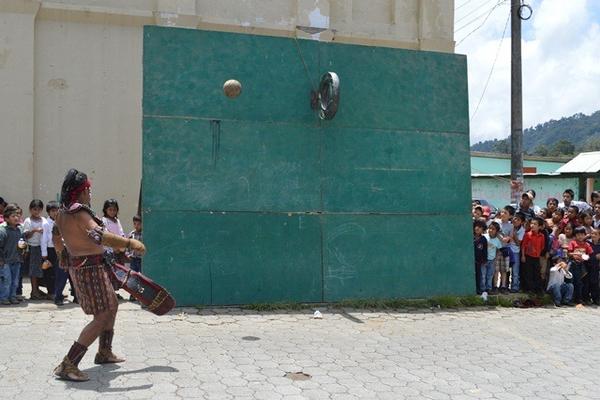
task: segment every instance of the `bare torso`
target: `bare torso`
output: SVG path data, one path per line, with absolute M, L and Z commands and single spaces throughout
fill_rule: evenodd
M 56 223 L 71 256 L 77 256 L 98 254 L 102 254 L 104 250 L 103 246 L 95 243 L 88 235 L 88 231 L 94 228 L 97 224 L 89 214 L 84 211 L 82 211 L 72 214 L 61 212 L 57 215 Z

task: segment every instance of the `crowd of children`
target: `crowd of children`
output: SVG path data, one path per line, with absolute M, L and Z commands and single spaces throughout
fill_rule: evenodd
M 64 292 L 69 276 L 65 265 L 60 265 L 53 243 L 52 232 L 55 220 L 59 211 L 59 204 L 55 201 L 50 201 L 45 205 L 46 216 L 42 216 L 45 204 L 39 199 L 32 200 L 29 205 L 29 216 L 23 219 L 23 210 L 15 203 L 8 203 L 0 196 L 0 306 L 17 305 L 27 299 L 23 294 L 23 277 L 29 277 L 31 284 L 31 292 L 28 300 L 50 300 L 60 307 L 65 301 Z M 140 215 L 133 216 L 134 230 L 126 236 L 118 218 L 119 206 L 116 200 L 110 199 L 105 202 L 103 209 L 103 221 L 108 230 L 122 236 L 142 240 L 142 224 Z M 129 263 L 132 269 L 141 272 L 142 266 L 142 258 L 140 254 L 123 250 L 116 254 L 118 262 Z M 72 301 L 76 303 L 77 299 L 71 282 Z M 46 292 L 39 288 L 46 287 Z
M 573 200 L 574 193 L 570 188 L 563 192 L 563 202 L 555 198 L 548 198 L 545 209 L 534 205 L 536 193 L 532 189 L 523 193 L 519 204 L 505 206 L 494 215 L 489 207 L 484 207 L 477 203 L 473 203 L 473 222 L 476 286 L 478 294 L 484 294 L 528 292 L 537 295 L 549 293 L 557 307 L 564 306 L 600 304 L 600 192 L 593 192 L 590 203 Z

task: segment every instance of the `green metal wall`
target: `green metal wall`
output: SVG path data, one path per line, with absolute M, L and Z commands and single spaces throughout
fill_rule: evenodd
M 461 294 L 473 292 L 470 208 L 470 181 L 466 60 L 464 56 L 227 33 L 148 26 L 144 30 L 143 181 L 144 236 L 149 249 L 143 268 L 172 291 L 180 305 L 294 301 L 313 302 L 372 297 L 415 297 L 450 293 Z M 341 79 L 341 105 L 335 120 L 321 121 L 309 106 L 311 84 L 327 71 L 335 71 Z M 222 94 L 223 81 L 234 78 L 243 84 L 243 94 L 233 101 Z

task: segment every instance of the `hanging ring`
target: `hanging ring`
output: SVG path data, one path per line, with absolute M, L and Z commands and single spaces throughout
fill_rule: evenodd
M 519 6 L 518 11 L 518 15 L 521 20 L 528 20 L 532 17 L 533 11 L 531 7 L 527 4 L 523 4 Z M 525 9 L 528 10 L 528 14 L 525 14 L 523 10 Z M 527 15 L 526 17 L 523 15 Z
M 333 119 L 337 111 L 339 104 L 339 78 L 337 74 L 333 72 L 327 72 L 321 77 L 318 94 L 319 112 L 319 116 L 321 119 L 328 120 Z

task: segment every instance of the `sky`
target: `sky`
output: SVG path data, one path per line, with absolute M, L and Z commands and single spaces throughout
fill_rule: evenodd
M 558 119 L 578 113 L 589 114 L 600 109 L 600 0 L 522 0 L 534 10 L 530 19 L 522 22 L 523 115 L 523 129 L 528 128 L 552 119 Z M 455 29 L 456 53 L 467 55 L 469 84 L 470 138 L 472 144 L 484 140 L 509 137 L 510 131 L 510 55 L 511 49 L 509 11 L 511 0 L 455 0 Z

